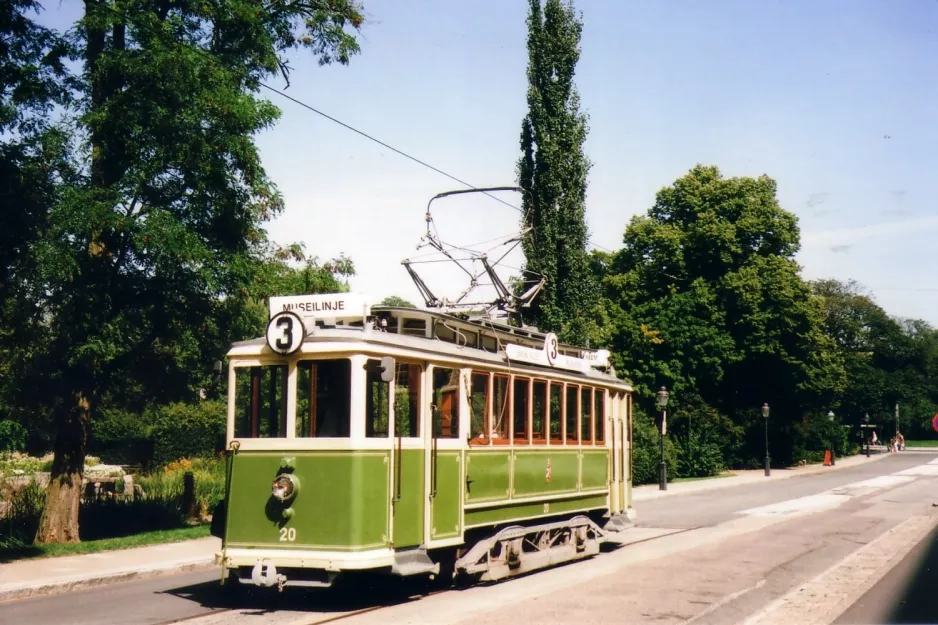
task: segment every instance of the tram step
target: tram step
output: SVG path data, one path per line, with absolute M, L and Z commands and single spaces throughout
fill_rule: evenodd
M 409 550 L 396 552 L 394 557 L 395 561 L 391 568 L 392 574 L 400 576 L 406 576 L 426 574 L 439 574 L 440 567 L 439 563 L 434 563 L 423 548 Z

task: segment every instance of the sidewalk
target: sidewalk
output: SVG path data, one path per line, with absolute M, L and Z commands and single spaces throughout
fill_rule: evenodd
M 106 584 L 169 574 L 209 569 L 213 567 L 214 553 L 220 550 L 221 541 L 213 536 L 181 542 L 79 555 L 21 560 L 0 565 L 0 601 L 5 601 L 39 595 L 54 594 Z
M 879 453 L 867 458 L 864 454 L 835 459 L 836 464 L 832 467 L 826 467 L 821 464 L 796 467 L 784 469 L 772 468 L 770 477 L 764 476 L 764 469 L 752 470 L 735 470 L 733 476 L 728 477 L 710 478 L 686 482 L 668 483 L 666 491 L 660 491 L 657 483 L 638 486 L 632 488 L 632 498 L 634 502 L 645 501 L 662 497 L 696 493 L 750 484 L 787 479 L 792 477 L 832 471 L 877 461 L 890 456 L 890 453 Z

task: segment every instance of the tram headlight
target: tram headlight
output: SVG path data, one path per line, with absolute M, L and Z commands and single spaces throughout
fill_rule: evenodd
M 295 496 L 299 488 L 299 484 L 297 480 L 293 475 L 287 474 L 280 474 L 274 481 L 272 485 L 272 496 L 280 501 L 287 501 Z

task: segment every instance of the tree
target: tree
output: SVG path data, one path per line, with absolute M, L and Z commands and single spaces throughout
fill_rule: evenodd
M 73 84 L 64 65 L 74 52 L 66 40 L 52 30 L 39 26 L 33 19 L 41 7 L 34 0 L 11 0 L 0 5 L 0 370 L 0 417 L 26 423 L 27 416 L 32 416 L 31 435 L 42 411 L 37 409 L 37 399 L 43 391 L 42 382 L 45 378 L 39 347 L 48 341 L 48 333 L 35 297 L 41 294 L 42 285 L 31 279 L 38 260 L 30 253 L 46 226 L 49 206 L 58 198 L 59 182 L 71 180 L 74 172 L 68 159 L 66 128 L 52 117 L 55 107 L 70 104 Z
M 885 431 L 894 432 L 894 405 L 900 402 L 901 430 L 926 435 L 932 428 L 927 422 L 938 408 L 938 386 L 934 382 L 938 377 L 938 332 L 923 321 L 893 319 L 854 281 L 844 283 L 829 279 L 815 281 L 811 285 L 814 294 L 822 304 L 825 331 L 835 343 L 845 366 L 847 382 L 843 391 L 837 398 L 838 412 L 850 422 L 857 423 L 868 413 L 872 422 L 889 424 Z
M 416 306 L 407 300 L 398 296 L 391 295 L 385 298 L 380 302 L 381 306 L 397 307 L 412 308 L 416 308 Z
M 526 258 L 523 285 L 527 290 L 545 276 L 546 286 L 531 305 L 531 321 L 543 328 L 557 331 L 564 340 L 580 344 L 588 339 L 591 331 L 591 318 L 598 300 L 590 269 L 590 259 L 586 248 L 588 235 L 585 220 L 585 197 L 589 162 L 582 149 L 588 130 L 586 116 L 580 112 L 579 96 L 573 82 L 576 64 L 579 58 L 582 23 L 576 14 L 572 2 L 547 0 L 542 9 L 541 0 L 530 0 L 528 23 L 528 112 L 522 123 L 521 146 L 523 154 L 518 165 L 519 184 L 523 190 L 523 222 L 528 231 L 522 243 Z
M 792 426 L 806 411 L 830 404 L 842 388 L 845 375 L 832 341 L 823 332 L 821 307 L 800 275 L 794 256 L 800 244 L 796 217 L 778 206 L 775 182 L 766 176 L 755 178 L 723 178 L 716 167 L 697 166 L 669 187 L 660 190 L 648 215 L 633 218 L 624 235 L 624 246 L 610 262 L 593 262 L 593 269 L 602 279 L 612 328 L 606 333 L 617 356 L 617 370 L 630 376 L 647 404 L 651 402 L 654 390 L 663 383 L 673 390 L 677 404 L 682 395 L 701 397 L 704 403 L 742 423 L 745 415 L 765 402 L 771 404 L 776 436 L 792 436 Z
M 30 279 L 41 285 L 39 305 L 48 324 L 48 390 L 57 400 L 53 407 L 56 423 L 55 455 L 47 501 L 36 537 L 38 543 L 77 541 L 79 492 L 87 437 L 93 414 L 118 384 L 164 402 L 193 398 L 192 371 L 206 369 L 218 356 L 217 345 L 228 343 L 232 312 L 251 295 L 253 280 L 265 261 L 266 239 L 263 223 L 282 211 L 282 199 L 263 169 L 252 136 L 275 123 L 280 111 L 256 95 L 261 81 L 277 73 L 289 76 L 286 54 L 296 48 L 309 48 L 321 63 L 346 62 L 358 49 L 353 33 L 362 22 L 360 9 L 353 0 L 300 0 L 259 5 L 251 0 L 222 0 L 211 3 L 177 3 L 142 0 L 86 0 L 80 26 L 83 68 L 78 87 L 79 104 L 70 119 L 83 143 L 72 144 L 80 176 L 62 186 L 35 247 L 36 268 Z

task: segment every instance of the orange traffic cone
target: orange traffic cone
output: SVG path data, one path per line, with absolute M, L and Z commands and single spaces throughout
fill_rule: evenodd
M 824 465 L 822 466 L 832 466 L 831 463 L 831 454 L 830 450 L 825 450 L 824 461 Z

